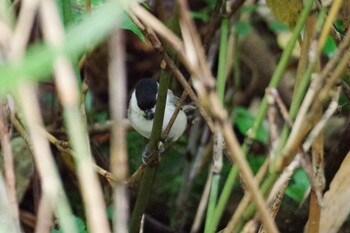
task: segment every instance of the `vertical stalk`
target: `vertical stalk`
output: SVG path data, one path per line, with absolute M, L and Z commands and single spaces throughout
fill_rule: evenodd
M 55 71 L 55 82 L 58 94 L 64 110 L 64 119 L 69 139 L 71 143 L 77 168 L 77 174 L 85 207 L 88 228 L 91 233 L 108 233 L 110 230 L 105 209 L 105 205 L 101 186 L 99 182 L 93 166 L 93 161 L 91 153 L 88 135 L 86 133 L 86 126 L 79 107 L 79 89 L 72 65 L 68 58 L 64 56 L 59 56 L 55 61 L 54 67 Z M 42 24 L 45 40 L 49 42 L 53 47 L 57 48 L 64 39 L 64 30 L 59 18 L 54 0 L 46 0 L 41 2 L 40 12 L 41 14 Z
M 217 203 L 219 187 L 220 175 L 222 164 L 222 160 L 223 140 L 221 132 L 217 132 L 214 136 L 216 138 L 213 153 L 213 167 L 210 172 L 212 172 L 213 176 L 211 184 L 210 196 L 209 196 L 207 213 L 205 225 L 205 233 L 210 233 L 215 231 L 217 225 L 213 223 L 214 214 Z M 224 106 L 225 87 L 227 75 L 227 52 L 229 29 L 229 18 L 223 18 L 221 24 L 220 44 L 219 57 L 218 71 L 217 78 L 217 87 L 218 98 Z M 219 156 L 222 158 L 217 158 Z
M 154 119 L 150 140 L 145 149 L 144 153 L 146 153 L 153 157 L 159 155 L 157 151 L 157 147 L 161 136 L 164 114 L 168 89 L 170 82 L 171 76 L 169 72 L 162 69 L 161 74 L 158 92 L 158 94 Z M 136 201 L 134 209 L 132 213 L 129 228 L 129 233 L 138 233 L 140 228 L 140 224 L 142 216 L 144 213 L 151 192 L 154 176 L 157 166 L 146 166 L 143 174 L 142 179 Z
M 271 80 L 268 87 L 277 87 L 278 84 L 286 67 L 287 67 L 289 59 L 292 53 L 294 47 L 299 37 L 300 33 L 307 18 L 311 9 L 313 4 L 313 0 L 308 0 L 302 12 L 294 29 L 292 36 L 289 41 L 287 45 L 285 50 L 283 51 L 281 59 Z M 234 185 L 238 174 L 238 169 L 235 164 L 231 169 L 227 179 L 224 185 L 223 190 L 219 198 L 217 206 L 212 221 L 217 225 L 221 217 Z M 260 128 L 267 111 L 267 107 L 268 107 L 265 95 L 260 106 L 258 114 L 252 127 L 248 132 L 248 136 L 246 137 L 242 146 L 242 150 L 245 155 L 247 155 L 251 141 L 255 138 L 257 130 Z M 274 174 L 272 178 L 275 178 Z
M 125 50 L 124 35 L 122 30 L 116 30 L 112 36 L 109 47 L 110 47 L 109 79 L 110 110 L 112 119 L 115 122 L 112 129 L 112 133 L 110 149 L 110 161 L 112 173 L 116 180 L 116 183 L 114 189 L 114 220 L 113 218 L 114 226 L 113 231 L 116 233 L 128 233 L 129 204 L 128 191 L 125 181 L 127 178 L 128 170 L 126 140 L 126 126 L 124 122 L 126 103 L 126 93 L 127 87 L 126 82 L 125 59 Z

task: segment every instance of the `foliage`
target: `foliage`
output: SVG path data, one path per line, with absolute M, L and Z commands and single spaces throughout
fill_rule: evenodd
M 296 170 L 286 191 L 286 195 L 298 203 L 301 203 L 305 198 L 305 193 L 309 190 L 310 186 L 310 183 L 308 178 L 307 175 L 303 169 L 300 169 Z
M 253 115 L 246 109 L 244 108 L 238 107 L 234 109 L 233 120 L 234 118 L 234 123 L 242 134 L 245 135 L 248 131 L 253 125 L 254 121 L 255 120 Z M 267 131 L 266 126 L 262 126 L 257 132 L 256 137 L 255 139 L 263 143 L 266 143 L 268 139 L 268 135 Z

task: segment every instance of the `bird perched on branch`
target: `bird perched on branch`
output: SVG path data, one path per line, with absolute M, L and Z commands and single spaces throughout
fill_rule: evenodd
M 159 84 L 155 81 L 151 79 L 141 79 L 136 85 L 135 89 L 133 92 L 129 103 L 128 116 L 131 126 L 139 133 L 146 138 L 150 138 L 154 120 L 155 109 Z M 186 128 L 187 124 L 187 118 L 185 112 L 181 109 L 178 114 L 176 119 L 167 137 L 167 140 L 176 141 L 184 132 Z M 162 130 L 163 131 L 165 130 L 175 110 L 178 99 L 171 90 L 168 90 Z

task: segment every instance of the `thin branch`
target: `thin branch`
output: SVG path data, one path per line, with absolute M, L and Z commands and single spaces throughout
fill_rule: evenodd
M 210 129 L 213 133 L 215 132 L 215 128 L 213 122 L 211 118 L 200 102 L 197 96 L 191 87 L 188 83 L 183 75 L 172 59 L 167 55 L 165 55 L 164 58 L 169 68 L 178 80 L 179 82 L 187 93 L 202 116 L 205 120 Z
M 191 233 L 195 233 L 199 232 L 199 230 L 205 214 L 205 210 L 207 207 L 208 200 L 209 196 L 213 173 L 210 172 L 208 175 L 207 179 L 206 184 L 202 193 L 201 199 L 196 212 L 196 215 L 193 222 L 191 229 Z
M 9 203 L 11 206 L 12 214 L 16 221 L 19 221 L 19 212 L 17 199 L 16 192 L 16 178 L 14 168 L 14 159 L 11 146 L 10 138 L 11 138 L 8 124 L 6 123 L 7 117 L 5 108 L 6 108 L 5 104 L 0 104 L 0 139 L 2 151 L 3 151 L 4 163 L 5 178 L 9 196 Z
M 322 117 L 321 119 L 312 130 L 309 134 L 305 141 L 303 145 L 303 149 L 304 151 L 308 151 L 311 146 L 311 145 L 316 138 L 324 127 L 327 122 L 337 109 L 338 105 L 338 100 L 340 95 L 341 87 L 339 86 L 335 92 L 333 96 L 332 100 L 328 108 L 325 113 Z
M 187 98 L 187 93 L 184 91 L 181 96 L 172 115 L 170 119 L 168 124 L 163 132 L 161 137 L 161 141 L 164 141 L 167 137 L 175 121 L 177 116 L 180 111 L 181 110 L 186 98 Z

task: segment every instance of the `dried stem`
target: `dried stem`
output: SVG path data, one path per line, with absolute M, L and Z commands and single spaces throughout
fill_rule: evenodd
M 55 81 L 59 97 L 65 111 L 65 118 L 69 136 L 72 142 L 73 150 L 75 151 L 74 156 L 77 167 L 77 173 L 81 186 L 83 199 L 86 209 L 87 223 L 88 227 L 92 233 L 102 232 L 106 233 L 110 232 L 109 225 L 107 220 L 101 187 L 94 171 L 88 137 L 84 131 L 84 122 L 79 109 L 78 89 L 74 73 L 72 66 L 67 58 L 61 57 L 55 61 Z M 60 22 L 59 15 L 56 9 L 55 4 L 52 0 L 42 1 L 40 10 L 43 27 L 44 36 L 47 41 L 54 46 L 58 46 L 63 41 L 64 35 L 63 25 Z
M 249 192 L 245 192 L 244 196 L 241 200 L 239 204 L 231 218 L 228 224 L 224 230 L 223 233 L 231 233 L 239 220 L 239 219 L 251 200 L 251 196 Z M 266 173 L 268 170 L 269 163 L 268 160 L 265 160 L 264 164 L 261 166 L 255 178 L 257 181 L 258 182 L 260 183 L 266 174 Z
M 14 163 L 13 156 L 10 139 L 11 139 L 10 133 L 9 131 L 9 127 L 6 122 L 7 119 L 6 114 L 7 111 L 5 109 L 6 107 L 3 103 L 0 107 L 0 141 L 4 159 L 4 170 L 6 183 L 8 191 L 11 208 L 13 217 L 18 221 L 19 217 L 19 213 L 16 192 L 16 180 L 14 168 Z
M 127 178 L 128 172 L 126 140 L 126 128 L 123 120 L 125 115 L 126 103 L 126 80 L 125 63 L 124 36 L 121 30 L 117 30 L 112 37 L 110 44 L 110 61 L 109 68 L 110 106 L 112 119 L 116 123 L 112 129 L 111 148 L 111 167 L 113 174 L 116 179 L 116 184 L 114 190 L 114 202 L 115 206 L 114 227 L 114 232 L 123 233 L 128 232 L 129 205 L 128 192 L 125 182 Z
M 0 174 L 0 213 L 1 225 L 1 229 L 3 232 L 20 233 L 22 232 L 20 228 L 19 221 L 15 219 L 12 215 L 8 214 L 12 212 L 11 210 L 12 206 L 10 204 L 9 200 L 6 186 L 2 176 L 2 174 Z
M 65 231 L 72 232 L 77 232 L 68 203 L 63 191 L 63 186 L 58 174 L 57 168 L 53 159 L 48 141 L 42 134 L 40 130 L 43 126 L 42 120 L 40 114 L 39 105 L 35 94 L 34 87 L 30 85 L 23 85 L 18 92 L 19 103 L 22 110 L 25 121 L 27 123 L 34 154 L 36 165 L 39 171 L 43 196 L 45 196 L 50 199 L 51 208 L 56 210 L 57 215 L 60 219 L 62 227 Z M 40 231 L 44 229 L 36 227 L 36 231 Z M 46 220 L 38 220 L 39 223 Z M 46 218 L 51 216 L 41 216 Z
M 187 96 L 187 93 L 184 91 L 181 96 L 172 115 L 170 119 L 168 124 L 162 134 L 161 139 L 163 142 L 166 139 L 175 121 L 178 114 L 182 108 L 183 105 Z
M 191 233 L 195 233 L 199 232 L 205 213 L 205 209 L 207 208 L 208 198 L 209 198 L 210 190 L 212 179 L 213 174 L 211 171 L 208 175 L 207 179 L 206 184 L 203 191 L 200 202 L 197 209 L 195 218 L 194 219 L 191 229 Z

